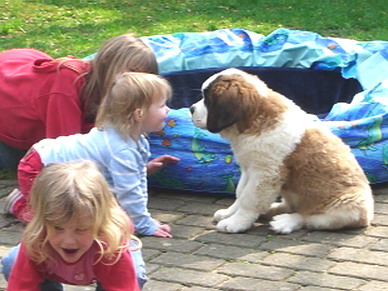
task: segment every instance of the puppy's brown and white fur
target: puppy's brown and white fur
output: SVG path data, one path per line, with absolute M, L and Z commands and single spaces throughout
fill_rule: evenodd
M 368 181 L 348 146 L 326 128 L 290 100 L 269 88 L 257 77 L 236 69 L 228 69 L 212 76 L 202 84 L 203 99 L 191 107 L 193 121 L 196 126 L 220 134 L 230 141 L 235 157 L 241 168 L 241 176 L 236 191 L 236 200 L 229 208 L 218 210 L 214 215 L 218 231 L 235 233 L 244 231 L 251 227 L 259 215 L 266 214 L 272 216 L 271 227 L 276 233 L 287 234 L 304 227 L 311 229 L 338 229 L 348 227 L 364 227 L 370 224 L 373 217 L 374 202 Z M 279 196 L 283 197 L 281 203 L 274 203 Z

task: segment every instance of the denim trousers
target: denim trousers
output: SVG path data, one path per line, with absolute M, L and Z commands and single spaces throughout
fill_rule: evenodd
M 140 249 L 134 251 L 131 250 L 131 255 L 134 263 L 137 279 L 141 290 L 148 279 L 146 273 L 145 267 L 145 263 L 143 259 L 142 254 Z M 8 253 L 1 259 L 2 267 L 1 271 L 4 276 L 6 280 L 8 280 L 10 273 L 18 254 L 20 246 L 20 243 L 19 245 L 11 249 L 9 253 Z M 49 280 L 45 280 L 41 285 L 41 291 L 63 291 L 63 287 L 61 283 Z M 131 240 L 131 249 L 133 249 L 137 247 L 138 242 Z M 104 291 L 98 282 L 97 283 L 96 291 Z
M 11 170 L 16 171 L 17 169 L 18 164 L 21 158 L 25 155 L 26 151 L 26 150 L 19 149 L 13 148 L 0 141 L 0 168 L 3 169 Z

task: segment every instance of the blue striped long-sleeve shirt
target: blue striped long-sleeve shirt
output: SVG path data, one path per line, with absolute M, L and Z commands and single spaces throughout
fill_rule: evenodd
M 149 145 L 147 140 L 143 135 L 137 142 L 132 139 L 125 141 L 121 138 L 115 130 L 111 128 L 104 130 L 100 130 L 93 128 L 88 134 L 78 134 L 60 137 L 50 140 L 44 140 L 35 145 L 44 165 L 52 163 L 78 161 L 79 160 L 93 160 L 99 167 L 106 179 L 121 206 L 128 214 L 131 218 L 134 224 L 136 232 L 145 235 L 152 235 L 158 227 L 156 220 L 152 219 L 147 207 L 148 199 L 146 165 L 150 156 Z

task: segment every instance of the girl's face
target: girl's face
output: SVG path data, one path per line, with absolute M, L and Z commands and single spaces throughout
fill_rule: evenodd
M 78 261 L 90 248 L 94 241 L 94 237 L 92 229 L 92 221 L 90 217 L 73 217 L 67 222 L 62 224 L 54 225 L 47 225 L 47 237 L 48 241 L 52 247 L 61 257 L 64 261 L 70 263 L 74 263 Z
M 169 110 L 168 106 L 166 104 L 166 98 L 161 98 L 153 102 L 145 114 L 145 115 L 141 120 L 141 126 L 142 132 L 149 132 L 161 130 L 164 126 L 165 124 L 165 120 L 167 117 Z

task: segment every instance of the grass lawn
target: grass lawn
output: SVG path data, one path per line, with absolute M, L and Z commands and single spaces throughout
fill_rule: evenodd
M 119 34 L 131 32 L 141 36 L 179 32 L 197 32 L 236 27 L 253 31 L 258 33 L 267 34 L 280 27 L 313 31 L 325 36 L 331 36 L 356 39 L 363 41 L 388 40 L 388 13 L 386 0 L 288 0 L 140 0 L 0 0 L 0 50 L 21 47 L 31 47 L 45 51 L 54 57 L 69 55 L 83 57 L 96 51 L 104 40 Z

